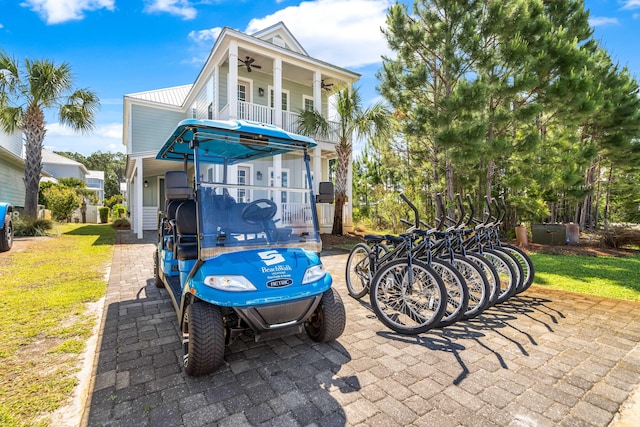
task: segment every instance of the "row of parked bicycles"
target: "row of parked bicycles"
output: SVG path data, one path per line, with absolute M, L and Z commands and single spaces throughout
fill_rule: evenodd
M 534 268 L 528 255 L 520 247 L 500 242 L 499 229 L 506 213 L 504 198 L 496 199 L 485 198 L 486 210 L 482 218 L 474 218 L 475 209 L 471 197 L 467 196 L 469 213 L 465 208 L 462 198 L 458 193 L 455 218 L 447 217 L 441 194 L 436 196 L 441 213 L 434 228 L 420 221 L 417 207 L 403 194 L 399 195 L 414 213 L 414 223 L 402 220 L 410 229 L 399 235 L 364 235 L 365 243 L 358 243 L 350 252 L 346 266 L 346 282 L 349 294 L 358 300 L 369 294 L 371 306 L 379 320 L 389 328 L 401 334 L 420 334 L 433 328 L 449 326 L 460 320 L 472 319 L 488 308 L 528 289 L 534 280 Z

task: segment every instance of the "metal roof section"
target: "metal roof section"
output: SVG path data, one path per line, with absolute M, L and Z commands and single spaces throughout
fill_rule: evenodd
M 138 100 L 178 107 L 182 106 L 193 84 L 185 85 L 161 89 L 130 94 L 125 95 L 125 97 Z
M 84 175 L 88 175 L 88 170 L 83 164 L 68 158 L 49 151 L 44 149 L 42 151 L 42 164 L 49 164 L 62 165 L 75 166 L 80 168 Z

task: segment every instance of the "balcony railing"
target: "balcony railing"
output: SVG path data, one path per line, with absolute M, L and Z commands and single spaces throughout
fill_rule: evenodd
M 275 109 L 270 107 L 265 106 L 242 101 L 238 101 L 237 110 L 237 119 L 248 120 L 271 124 L 275 124 Z M 298 133 L 299 114 L 287 111 L 282 111 L 281 128 L 289 132 Z M 339 143 L 338 136 L 339 123 L 331 121 L 329 123 L 329 135 L 322 137 L 318 135 L 312 136 L 318 141 L 322 140 L 333 143 Z M 222 120 L 227 120 L 230 116 L 228 103 L 219 113 L 218 118 Z

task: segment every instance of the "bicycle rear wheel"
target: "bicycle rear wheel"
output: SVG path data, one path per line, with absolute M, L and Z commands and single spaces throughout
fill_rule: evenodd
M 449 326 L 462 318 L 467 309 L 469 301 L 469 291 L 463 275 L 449 262 L 441 259 L 432 259 L 431 266 L 442 279 L 447 291 L 447 302 L 444 315 L 440 321 L 438 326 L 443 327 Z
M 359 299 L 367 294 L 372 277 L 370 269 L 370 254 L 371 250 L 367 244 L 363 243 L 357 243 L 352 249 L 347 259 L 346 266 L 346 272 L 345 276 L 348 293 L 355 299 Z
M 413 259 L 410 266 L 408 259 L 398 259 L 385 264 L 379 268 L 372 280 L 370 288 L 370 300 L 373 311 L 383 324 L 396 332 L 409 335 L 422 333 L 438 325 L 445 311 L 447 295 L 445 286 L 442 280 L 433 269 L 423 262 Z

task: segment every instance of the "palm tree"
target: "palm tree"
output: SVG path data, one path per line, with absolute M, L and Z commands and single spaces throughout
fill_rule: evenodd
M 337 160 L 335 190 L 335 207 L 332 235 L 343 235 L 343 207 L 347 200 L 347 181 L 349 166 L 351 162 L 353 143 L 353 138 L 367 138 L 371 137 L 386 138 L 391 135 L 391 123 L 389 110 L 382 103 L 377 103 L 370 107 L 363 109 L 361 105 L 361 99 L 357 88 L 343 87 L 335 95 L 335 105 L 336 111 L 339 116 L 339 127 L 333 131 L 337 133 L 338 141 L 336 148 Z M 327 137 L 330 131 L 329 122 L 316 110 L 302 112 L 299 122 L 299 132 L 311 136 Z
M 29 218 L 36 218 L 39 184 L 42 167 L 42 153 L 43 143 L 46 133 L 45 110 L 57 107 L 60 124 L 69 126 L 76 131 L 85 132 L 93 130 L 95 113 L 99 105 L 97 94 L 87 89 L 73 89 L 71 69 L 67 63 L 57 65 L 49 60 L 25 60 L 24 70 L 20 70 L 18 62 L 0 50 L 0 126 L 5 133 L 12 134 L 18 129 L 24 133 L 26 154 L 24 183 L 25 192 L 24 215 Z

